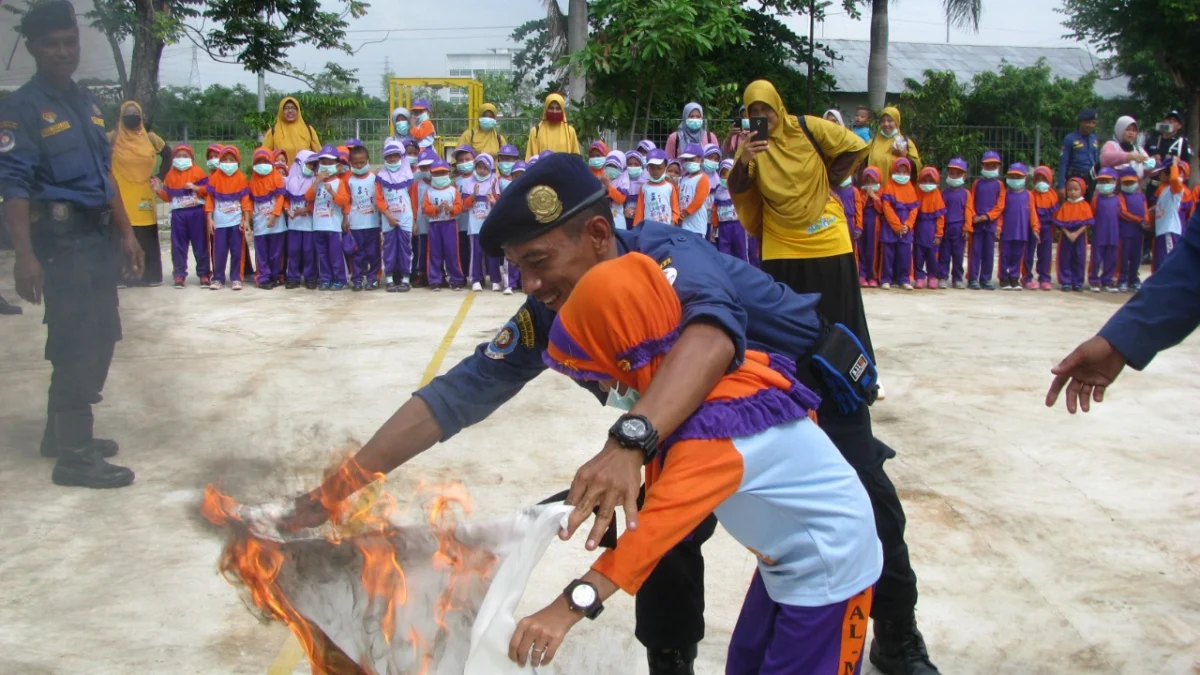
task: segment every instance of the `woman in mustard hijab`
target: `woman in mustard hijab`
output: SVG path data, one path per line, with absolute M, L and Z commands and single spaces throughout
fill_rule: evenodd
M 527 145 L 526 162 L 543 151 L 562 152 L 581 154 L 575 128 L 568 123 L 566 118 L 565 101 L 562 95 L 555 93 L 547 96 L 544 103 L 543 120 L 536 126 L 531 128 Z
M 469 146 L 475 150 L 475 156 L 487 154 L 494 158 L 498 155 L 501 146 L 507 144 L 507 140 L 498 132 L 497 107 L 492 103 L 484 103 L 480 108 L 480 112 L 476 127 L 468 129 L 459 137 L 456 147 Z
M 304 121 L 298 100 L 289 96 L 280 101 L 275 125 L 265 134 L 262 146 L 274 151 L 283 151 L 290 160 L 298 156 L 299 151 L 306 150 L 317 152 L 321 149 L 320 140 L 315 130 Z
M 913 141 L 905 137 L 900 131 L 901 117 L 900 111 L 895 106 L 888 106 L 883 109 L 879 119 L 879 129 L 871 141 L 869 147 L 868 165 L 876 168 L 879 172 L 881 180 L 880 190 L 890 182 L 891 169 L 895 160 L 901 157 L 906 157 L 913 163 L 913 175 L 918 175 L 921 165 L 917 147 Z
M 122 201 L 137 239 L 145 255 L 145 264 L 140 285 L 155 286 L 162 284 L 162 267 L 159 240 L 155 191 L 158 186 L 152 183 L 152 178 L 163 179 L 172 166 L 172 149 L 157 135 L 144 129 L 142 107 L 132 100 L 121 105 L 120 122 L 116 130 L 109 132 L 108 136 L 112 149 L 112 172 L 121 193 Z M 162 161 L 155 176 L 155 162 L 160 156 Z

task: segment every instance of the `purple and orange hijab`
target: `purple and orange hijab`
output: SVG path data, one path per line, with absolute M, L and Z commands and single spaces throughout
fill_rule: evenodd
M 665 356 L 678 339 L 684 314 L 678 296 L 657 262 L 641 253 L 630 253 L 596 265 L 581 278 L 552 324 L 543 360 L 547 366 L 576 380 L 614 381 L 638 391 L 646 391 Z M 794 380 L 795 364 L 783 357 L 748 350 L 743 364 L 723 377 L 708 395 L 703 405 L 665 442 L 668 446 L 675 440 L 714 440 L 749 435 L 805 416 L 818 405 L 820 398 Z

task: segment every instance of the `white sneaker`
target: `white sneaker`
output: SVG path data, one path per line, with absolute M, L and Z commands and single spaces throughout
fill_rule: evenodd
M 472 291 L 476 292 L 480 292 L 483 290 L 482 287 L 481 283 L 477 282 L 476 282 L 472 284 Z
M 491 284 L 491 290 L 494 292 L 499 292 L 501 289 L 500 284 L 496 283 Z
M 910 291 L 914 290 L 913 284 L 905 283 L 900 285 L 903 290 Z
M 513 292 L 514 293 L 512 288 L 505 288 L 503 292 L 504 295 L 513 295 Z
M 884 282 L 886 283 L 881 283 L 879 287 L 880 287 L 881 290 L 890 290 L 892 284 Z

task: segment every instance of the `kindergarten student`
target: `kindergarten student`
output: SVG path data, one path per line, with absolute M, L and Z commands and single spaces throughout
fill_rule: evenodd
M 1058 277 L 1062 291 L 1082 291 L 1085 275 L 1087 251 L 1087 231 L 1094 226 L 1095 222 L 1092 208 L 1085 199 L 1087 184 L 1083 178 L 1076 176 L 1069 180 L 1065 189 L 1066 200 L 1057 210 L 1050 221 L 1061 230 L 1058 248 Z M 1093 278 L 1091 283 L 1093 291 L 1100 291 L 1099 282 Z M 1116 212 L 1114 208 L 1113 213 L 1113 229 L 1115 233 Z M 1115 253 L 1110 253 L 1109 274 Z M 1095 253 L 1093 253 L 1093 270 L 1095 270 Z M 1114 250 L 1116 245 L 1106 245 Z
M 1157 269 L 1175 248 L 1181 236 L 1184 214 L 1183 197 L 1189 194 L 1186 185 L 1188 174 L 1186 163 L 1180 164 L 1178 156 L 1171 158 L 1168 181 L 1164 182 L 1158 189 L 1154 220 L 1155 236 L 1152 252 L 1152 271 Z
M 629 199 L 629 180 L 625 173 L 625 169 L 627 161 L 626 154 L 619 151 L 611 151 L 606 158 L 601 181 L 607 190 L 614 227 L 619 230 L 628 230 L 628 225 L 625 215 L 626 204 Z
M 747 234 L 738 216 L 726 182 L 735 162 L 731 159 L 725 159 L 719 165 L 719 183 L 714 195 L 713 221 L 716 229 L 718 250 L 748 263 L 748 247 Z
M 506 286 L 504 290 L 504 295 L 512 295 L 515 289 L 519 288 L 521 284 L 521 277 L 519 268 L 511 262 L 506 262 L 506 269 L 507 275 Z M 502 192 L 506 189 L 518 178 L 523 175 L 526 169 L 526 164 L 520 160 L 516 160 L 511 167 L 511 178 L 502 178 L 499 182 L 499 191 Z M 503 146 L 506 148 L 512 148 L 515 152 L 515 147 L 511 146 Z
M 420 150 L 411 196 L 413 201 L 417 232 L 413 261 L 414 278 L 419 286 L 428 286 L 429 236 L 429 218 L 421 207 L 424 203 L 426 193 L 431 187 L 431 167 L 438 159 L 436 152 L 431 149 Z
M 211 270 L 209 254 L 208 233 L 204 206 L 208 179 L 206 172 L 194 164 L 194 152 L 189 145 L 177 145 L 173 152 L 172 168 L 167 172 L 162 187 L 158 192 L 159 199 L 170 203 L 171 215 L 171 242 L 174 288 L 184 289 L 187 276 L 187 253 L 190 244 L 196 263 L 196 270 L 202 287 L 209 287 L 211 280 Z
M 1040 236 L 1040 226 L 1034 202 L 1026 187 L 1028 170 L 1023 163 L 1015 163 L 1009 166 L 1006 178 L 1006 193 L 1001 217 L 997 225 L 997 233 L 1001 238 L 1001 255 L 999 277 L 1001 290 L 1023 290 L 1020 281 L 1027 242 Z
M 461 199 L 465 200 L 467 195 L 471 194 L 470 183 L 472 182 L 475 168 L 475 151 L 470 145 L 458 146 L 454 153 L 455 164 L 454 171 L 454 182 Z M 469 261 L 471 257 L 471 244 L 468 231 L 470 218 L 470 207 L 464 201 L 462 213 L 457 218 L 459 254 L 459 261 L 465 259 Z M 469 272 L 469 267 L 463 267 L 464 274 Z
M 397 141 L 389 141 L 384 144 L 383 168 L 376 176 L 376 206 L 382 217 L 383 257 L 383 271 L 387 280 L 386 292 L 408 292 L 411 288 L 410 274 L 412 262 L 412 238 L 414 227 L 414 216 L 412 204 L 413 186 L 413 175 L 405 154 L 405 145 Z M 415 143 L 408 142 L 414 148 Z
M 424 149 L 432 147 L 435 141 L 436 131 L 430 117 L 430 105 L 427 99 L 419 98 L 412 103 L 412 118 L 416 123 L 416 127 L 410 129 L 412 138 L 417 142 L 419 148 Z
M 682 220 L 680 228 L 694 233 L 703 238 L 708 237 L 709 219 L 708 199 L 711 189 L 707 176 L 702 171 L 702 147 L 698 144 L 688 144 L 678 158 L 685 169 L 685 173 L 679 180 L 679 203 Z
M 1094 220 L 1093 227 L 1091 261 L 1089 269 L 1089 283 L 1093 292 L 1105 291 L 1114 293 L 1118 291 L 1115 281 L 1118 264 L 1118 251 L 1121 225 L 1120 220 L 1121 203 L 1116 193 L 1117 174 L 1112 168 L 1105 168 L 1100 171 L 1096 178 L 1095 189 L 1091 205 Z M 1060 283 L 1064 282 L 1060 273 Z
M 273 166 L 281 178 L 285 178 L 288 172 L 288 157 L 286 152 L 282 150 L 276 150 L 273 155 Z
M 645 170 L 646 156 L 637 150 L 626 153 L 626 176 L 628 180 L 628 198 L 625 204 L 624 215 L 630 229 L 639 224 L 634 218 L 636 211 L 637 203 L 642 188 L 648 179 Z
M 641 188 L 633 222 L 638 225 L 647 220 L 678 226 L 680 213 L 678 189 L 673 182 L 668 181 L 666 172 L 667 156 L 665 151 L 657 149 L 650 151 L 647 160 L 647 183 Z
M 1034 173 L 1034 191 L 1032 196 L 1041 229 L 1028 241 L 1024 261 L 1024 287 L 1030 290 L 1052 290 L 1050 281 L 1051 253 L 1053 242 L 1054 214 L 1058 211 L 1059 201 L 1057 193 L 1052 187 L 1054 178 L 1052 170 L 1045 166 L 1039 166 Z M 1033 279 L 1036 258 L 1037 282 Z
M 667 180 L 678 187 L 680 178 L 682 175 L 682 165 L 679 159 L 670 159 L 667 164 Z
M 418 144 L 412 137 L 410 133 L 410 113 L 408 109 L 403 107 L 397 107 L 392 110 L 391 117 L 394 134 L 388 136 L 384 141 L 385 146 L 392 143 L 401 144 L 406 140 L 411 141 L 415 148 Z
M 319 291 L 342 291 L 346 286 L 347 277 L 342 237 L 350 232 L 346 216 L 351 206 L 350 190 L 339 176 L 339 150 L 332 146 L 324 146 L 317 155 L 319 161 L 318 178 L 306 193 L 307 209 L 312 213 L 314 247 L 319 269 Z
M 287 272 L 285 288 L 289 290 L 299 288 L 302 284 L 311 291 L 317 288 L 318 265 L 315 253 L 313 230 L 313 220 L 306 195 L 314 183 L 318 164 L 317 154 L 305 149 L 297 152 L 297 157 L 284 183 L 284 192 L 288 217 L 287 252 Z
M 708 225 L 710 239 L 715 245 L 718 231 L 714 225 L 715 221 L 713 217 L 716 191 L 720 184 L 719 169 L 722 157 L 720 147 L 715 144 L 707 144 L 703 146 L 704 157 L 702 165 L 702 170 L 707 178 L 710 190 L 706 203 L 707 210 L 710 215 Z
M 938 289 L 937 276 L 939 272 L 937 262 L 937 255 L 945 229 L 946 206 L 939 191 L 940 175 L 935 167 L 926 167 L 919 173 L 918 196 L 919 205 L 917 218 L 914 230 L 914 249 L 915 289 Z
M 853 184 L 853 176 L 847 176 L 840 186 L 835 187 L 831 190 L 838 198 L 842 205 L 850 235 L 852 245 L 855 250 L 856 261 L 861 257 L 858 251 L 861 235 L 861 202 L 862 198 L 859 190 Z M 860 279 L 860 285 L 864 281 Z
M 595 141 L 589 147 L 587 158 L 588 165 L 591 170 L 593 175 L 600 179 L 604 172 L 603 169 L 609 151 L 606 144 L 602 141 Z
M 1118 172 L 1120 213 L 1120 238 L 1118 264 L 1119 275 L 1117 288 L 1121 292 L 1136 292 L 1141 286 L 1139 272 L 1143 249 L 1143 234 L 1148 225 L 1148 213 L 1145 195 L 1140 189 L 1138 176 L 1132 167 L 1125 167 Z
M 351 235 L 355 245 L 355 255 L 352 259 L 351 289 L 355 292 L 376 290 L 380 287 L 381 261 L 380 251 L 381 229 L 380 210 L 377 206 L 377 182 L 375 174 L 370 170 L 369 150 L 360 144 L 350 149 L 351 174 L 346 183 L 349 190 L 351 202 L 348 217 Z
M 500 147 L 497 155 L 496 162 L 499 184 L 501 192 L 513 179 L 512 173 L 514 168 L 520 157 L 520 154 L 516 147 L 510 144 L 505 144 Z
M 602 553 L 565 595 L 578 608 L 586 590 L 591 597 L 581 611 L 571 610 L 561 594 L 546 608 L 517 624 L 508 651 L 522 666 L 532 653 L 534 668 L 553 655 L 570 628 L 587 614 L 596 616 L 605 600 L 620 589 L 635 595 L 660 560 L 713 512 L 731 536 L 757 556 L 757 566 L 728 647 L 726 674 L 852 674 L 861 671 L 873 585 L 881 573 L 882 555 L 870 502 L 855 473 L 828 438 L 807 415 L 820 399 L 794 379 L 795 363 L 778 356 L 747 349 L 745 361 L 720 380 L 697 411 L 663 445 L 657 458 L 647 462 L 645 507 L 640 511 L 637 529 L 626 529 L 614 549 Z M 655 261 L 637 252 L 597 265 L 582 277 L 553 323 L 544 363 L 576 380 L 591 380 L 603 391 L 648 390 L 683 321 L 679 300 Z
M 443 266 L 451 289 L 457 291 L 463 289 L 464 281 L 459 254 L 457 218 L 463 211 L 462 200 L 451 176 L 449 164 L 439 159 L 430 166 L 431 180 L 422 202 L 422 210 L 429 218 L 429 256 L 428 279 L 431 290 L 439 292 L 443 279 Z
M 877 169 L 869 166 L 863 171 L 862 180 L 859 234 L 857 242 L 860 287 L 869 287 L 874 288 L 879 286 L 880 247 L 879 242 L 881 231 L 884 227 L 883 205 L 880 198 L 881 177 Z
M 251 208 L 247 179 L 240 171 L 240 151 L 234 146 L 224 146 L 220 152 L 218 170 L 210 176 L 206 192 L 205 210 L 208 228 L 213 237 L 214 253 L 214 274 L 210 290 L 222 290 L 226 279 L 226 264 L 229 264 L 232 291 L 242 291 L 243 264 L 245 235 L 250 216 Z
M 219 166 L 221 154 L 224 146 L 218 143 L 214 143 L 209 145 L 206 150 L 206 170 L 210 176 L 217 171 Z
M 945 223 L 938 255 L 939 276 L 939 288 L 947 288 L 952 284 L 955 289 L 965 289 L 963 259 L 966 244 L 972 230 L 974 216 L 975 216 L 972 191 L 964 188 L 968 167 L 966 161 L 961 158 L 953 158 L 948 164 L 947 170 L 946 187 L 942 190 L 942 200 L 946 207 Z
M 278 278 L 283 274 L 283 261 L 287 227 L 281 216 L 285 201 L 283 179 L 274 167 L 272 153 L 269 149 L 261 147 L 254 151 L 252 159 L 253 174 L 248 182 L 253 211 L 252 218 L 257 273 L 256 282 L 260 289 L 270 290 L 278 286 Z
M 870 108 L 865 106 L 859 106 L 856 110 L 851 130 L 865 142 L 870 143 L 872 139 L 872 134 L 870 126 L 872 119 L 872 113 Z
M 913 290 L 911 278 L 913 231 L 919 211 L 917 192 L 910 183 L 913 162 L 906 158 L 898 158 L 893 162 L 890 182 L 883 188 L 881 198 L 886 226 L 882 228 L 880 239 L 883 249 L 883 263 L 880 278 L 880 289 L 889 289 L 893 281 L 905 290 Z
M 469 210 L 469 220 L 468 231 L 470 238 L 470 278 L 473 292 L 482 292 L 485 274 L 490 278 L 492 291 L 497 292 L 501 290 L 501 268 L 502 258 L 485 255 L 479 241 L 479 234 L 483 224 L 495 203 L 499 193 L 498 183 L 494 170 L 494 162 L 490 154 L 484 153 L 476 157 L 474 173 L 462 198 L 463 208 Z
M 973 290 L 996 290 L 991 281 L 998 230 L 1005 203 L 1004 185 L 1000 180 L 1001 157 L 997 152 L 989 150 L 983 154 L 981 176 L 974 182 L 971 192 L 975 215 L 971 224 L 970 251 L 968 257 L 968 286 Z

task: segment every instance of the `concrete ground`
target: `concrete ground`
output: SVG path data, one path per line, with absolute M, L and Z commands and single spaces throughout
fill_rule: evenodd
M 236 497 L 251 500 L 289 495 L 314 484 L 340 446 L 369 436 L 416 387 L 465 298 L 464 293 L 343 293 L 176 290 L 166 287 L 121 291 L 124 333 L 98 415 L 98 433 L 121 440 L 120 460 L 138 471 L 134 487 L 110 492 L 57 488 L 49 482 L 51 463 L 37 456 L 48 376 L 40 309 L 27 306 L 25 317 L 0 318 L 0 476 L 0 541 L 0 673 L 121 675 L 146 673 L 249 674 L 307 672 L 287 649 L 285 628 L 259 623 L 215 571 L 220 542 L 196 521 L 196 501 L 206 482 L 219 481 Z M 1200 503 L 1197 488 L 1199 342 L 1193 340 L 1159 357 L 1146 374 L 1128 372 L 1093 414 L 1073 417 L 1041 405 L 1051 365 L 1096 329 L 1125 297 L 1035 292 L 871 292 L 865 299 L 889 397 L 873 409 L 877 434 L 900 452 L 888 467 L 907 507 L 909 543 L 922 590 L 918 614 L 935 661 L 947 675 L 998 673 L 1200 673 Z M 434 449 L 391 477 L 390 487 L 402 497 L 417 479 L 461 479 L 471 488 L 479 515 L 500 515 L 566 487 L 577 466 L 599 449 L 614 415 L 560 375 L 544 374 L 491 419 Z M 709 628 L 696 672 L 717 674 L 755 559 L 721 531 L 707 547 Z M 571 634 L 563 658 L 599 673 L 645 673 L 644 661 L 631 637 L 632 601 L 619 596 L 600 620 Z M 478 294 L 449 345 L 443 371 L 497 331 L 523 298 Z M 591 557 L 577 542 L 553 544 L 527 592 L 523 608 L 538 608 L 584 569 Z M 0 257 L 0 292 L 12 300 L 11 253 Z

